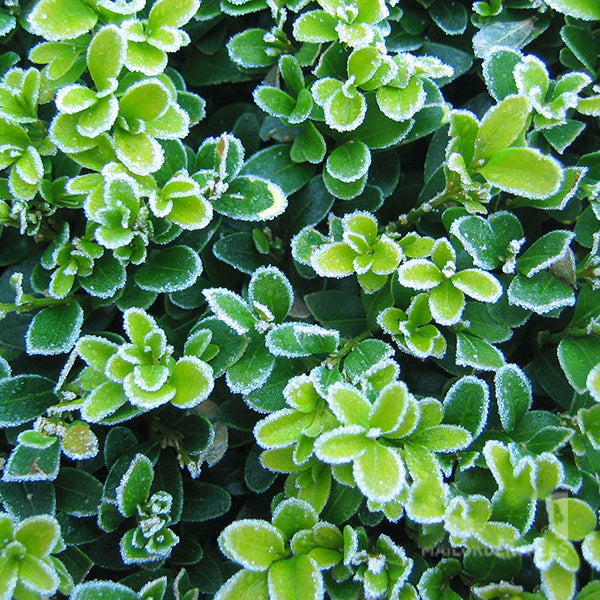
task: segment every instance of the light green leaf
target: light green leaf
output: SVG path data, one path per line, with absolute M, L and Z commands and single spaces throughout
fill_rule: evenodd
M 129 170 L 138 175 L 147 175 L 156 171 L 162 166 L 164 159 L 164 151 L 158 142 L 152 137 L 144 132 L 134 134 L 116 126 L 114 133 L 115 149 L 117 157 L 122 161 Z
M 287 447 L 299 441 L 305 428 L 311 425 L 314 419 L 314 415 L 310 413 L 306 413 L 290 409 L 284 409 L 271 414 L 266 418 L 258 422 L 254 429 L 254 434 L 257 441 L 262 447 L 270 449 Z
M 600 6 L 593 0 L 546 0 L 546 3 L 552 8 L 562 13 L 575 18 L 585 20 L 600 20 Z
M 324 595 L 324 587 L 322 577 L 315 561 L 305 554 L 301 554 L 285 560 L 278 561 L 271 566 L 268 573 L 269 600 L 321 600 Z
M 269 600 L 268 580 L 266 572 L 256 572 L 245 570 L 241 570 L 229 579 L 219 590 L 215 596 L 215 600 L 238 600 L 243 597 L 247 596 L 253 598 L 253 600 Z
M 352 461 L 365 453 L 369 446 L 369 442 L 365 436 L 365 430 L 359 426 L 355 425 L 348 425 L 350 426 L 336 428 L 321 435 L 315 444 L 315 453 L 320 460 L 328 464 L 336 465 L 348 463 Z
M 284 558 L 287 554 L 285 546 L 285 541 L 281 532 L 271 524 L 257 519 L 242 519 L 234 522 L 227 526 L 218 539 L 219 546 L 222 552 L 229 558 L 240 564 L 245 568 L 251 571 L 266 571 L 274 562 Z
M 576 574 L 566 569 L 557 563 L 553 563 L 548 568 L 541 571 L 541 575 L 542 589 L 549 600 L 571 600 L 575 591 L 576 583 Z
M 597 530 L 587 535 L 583 542 L 581 547 L 582 553 L 586 561 L 592 565 L 594 569 L 598 569 L 600 565 L 600 531 Z M 590 596 L 584 596 L 588 600 L 593 600 L 593 592 L 591 592 Z M 580 600 L 584 600 L 583 596 Z M 598 581 L 597 584 L 600 584 Z
M 366 102 L 363 95 L 359 91 L 352 87 L 348 87 L 348 89 L 340 89 L 328 97 L 323 106 L 326 124 L 333 129 L 341 132 L 354 130 L 361 124 L 365 116 L 366 110 Z
M 27 518 L 16 526 L 14 535 L 14 539 L 24 545 L 28 552 L 33 554 L 39 558 L 45 558 L 50 555 L 58 542 L 60 537 L 60 527 L 55 518 L 48 515 L 38 515 Z
M 368 427 L 372 405 L 366 396 L 353 386 L 343 383 L 336 383 L 329 388 L 327 398 L 327 402 L 330 408 L 338 420 L 345 425 L 358 425 L 362 427 Z
M 176 390 L 175 396 L 169 401 L 175 406 L 182 409 L 187 409 L 192 408 L 202 402 L 209 396 L 212 391 L 214 386 L 213 373 L 211 367 L 205 362 L 194 356 L 186 356 L 179 359 L 174 366 L 169 380 L 170 384 L 174 385 Z
M 264 39 L 267 33 L 265 29 L 251 28 L 239 33 L 231 38 L 227 45 L 227 49 L 230 59 L 244 68 L 262 68 L 269 67 L 277 61 L 277 54 L 272 52 L 272 48 Z
M 383 114 L 393 121 L 400 122 L 408 120 L 416 114 L 425 104 L 426 98 L 426 94 L 422 80 L 415 76 L 410 81 L 405 88 L 393 87 L 390 85 L 379 88 L 376 92 L 376 98 L 379 108 Z
M 547 503 L 547 508 L 549 520 L 549 527 L 553 532 L 572 541 L 580 541 L 594 530 L 597 525 L 597 518 L 594 512 L 586 502 L 577 498 L 570 498 L 566 497 L 549 500 Z
M 88 32 L 96 23 L 98 19 L 97 13 L 83 0 L 41 0 L 34 8 L 30 14 L 28 19 L 34 33 L 51 41 L 76 38 Z
M 421 290 L 431 289 L 436 287 L 442 282 L 443 278 L 442 274 L 439 268 L 429 260 L 417 258 L 409 260 L 400 265 L 398 272 L 398 278 L 401 285 L 414 289 Z
M 307 502 L 294 498 L 283 501 L 278 505 L 273 514 L 272 522 L 274 526 L 280 530 L 289 541 L 298 531 L 311 529 L 318 523 L 319 519 L 318 515 L 314 508 Z
M 369 411 L 369 427 L 380 430 L 384 436 L 387 433 L 396 431 L 403 422 L 408 410 L 411 397 L 408 388 L 404 382 L 392 382 L 384 387 L 379 394 Z
M 353 461 L 353 473 L 357 486 L 366 497 L 375 502 L 388 502 L 394 499 L 406 484 L 406 473 L 404 464 L 397 450 L 382 445 L 372 440 L 365 452 Z
M 58 576 L 54 567 L 50 561 L 43 560 L 28 552 L 20 561 L 19 570 L 19 579 L 25 587 L 40 594 L 53 594 L 57 589 L 59 582 Z
M 313 10 L 301 14 L 295 21 L 293 27 L 293 35 L 298 41 L 316 43 L 322 43 L 336 40 L 338 36 L 336 32 L 337 19 L 331 15 L 322 10 Z
M 315 249 L 310 256 L 311 264 L 317 273 L 324 277 L 332 277 L 339 278 L 347 276 L 354 272 L 354 260 L 358 253 L 345 242 L 332 242 L 321 246 Z
M 477 269 L 466 269 L 456 273 L 451 278 L 452 284 L 467 295 L 481 302 L 488 302 L 493 303 L 497 302 L 503 293 L 503 289 L 501 284 L 491 273 Z
M 463 426 L 444 424 L 421 429 L 411 435 L 411 443 L 422 446 L 433 452 L 452 452 L 465 449 L 472 442 L 472 436 Z
M 87 63 L 90 74 L 98 91 L 108 90 L 116 87 L 117 82 L 116 80 L 122 68 L 125 51 L 125 41 L 121 32 L 115 25 L 109 25 L 100 29 L 92 39 L 88 48 L 87 57 Z
M 438 323 L 445 325 L 452 325 L 458 322 L 462 315 L 465 304 L 465 300 L 463 292 L 453 285 L 452 281 L 445 279 L 438 286 L 431 290 L 429 300 L 429 306 L 433 319 Z
M 487 112 L 481 122 L 475 144 L 475 151 L 474 160 L 489 159 L 499 152 L 511 146 L 520 136 L 527 124 L 530 111 L 529 101 L 525 96 L 519 95 L 507 97 Z
M 537 150 L 529 148 L 507 148 L 496 153 L 478 170 L 488 182 L 504 191 L 529 198 L 538 199 L 546 198 L 558 191 L 563 177 L 563 172 L 559 163 L 551 157 L 543 154 Z
M 103 581 L 95 580 L 76 585 L 72 591 L 70 598 L 73 600 L 97 600 L 99 597 L 107 600 L 138 600 L 138 595 L 128 587 L 124 585 L 110 581 Z

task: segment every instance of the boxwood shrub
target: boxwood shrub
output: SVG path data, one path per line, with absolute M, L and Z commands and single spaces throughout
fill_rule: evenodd
M 0 8 L 0 600 L 597 600 L 600 596 L 600 129 L 600 2 L 591 0 L 5 0 Z

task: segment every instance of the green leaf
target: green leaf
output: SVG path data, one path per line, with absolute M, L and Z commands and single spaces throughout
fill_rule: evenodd
M 459 426 L 466 429 L 474 438 L 480 435 L 486 425 L 489 407 L 489 389 L 484 381 L 474 376 L 464 376 L 454 383 L 446 394 L 444 401 L 444 423 Z
M 420 595 L 423 600 L 460 600 L 460 596 L 449 587 L 449 581 L 460 572 L 460 564 L 458 560 L 454 558 L 442 558 L 440 562 L 434 567 L 428 568 L 422 575 L 417 586 Z
M 453 285 L 467 295 L 481 302 L 487 302 L 494 303 L 499 300 L 503 292 L 502 284 L 490 273 L 477 269 L 466 269 L 456 273 L 451 279 Z
M 216 316 L 239 334 L 245 333 L 254 327 L 257 320 L 247 303 L 238 295 L 224 288 L 211 288 L 203 291 L 203 293 L 211 309 Z
M 220 516 L 226 513 L 231 508 L 231 496 L 226 490 L 217 485 L 202 482 L 195 480 L 184 481 L 183 510 L 181 517 L 182 522 L 203 522 Z
M 555 230 L 545 235 L 538 239 L 519 257 L 518 262 L 519 272 L 528 277 L 530 277 L 543 270 L 548 268 L 566 256 L 571 242 L 575 236 L 574 232 L 563 230 Z
M 123 516 L 129 517 L 135 514 L 137 506 L 143 504 L 147 501 L 154 476 L 153 466 L 151 461 L 144 454 L 137 454 L 130 464 L 116 490 L 117 507 Z
M 41 0 L 29 15 L 29 22 L 34 33 L 52 41 L 66 39 L 74 39 L 88 32 L 96 23 L 98 19 L 97 13 L 83 0 Z
M 465 300 L 463 292 L 453 285 L 450 280 L 443 280 L 438 286 L 431 290 L 429 300 L 429 306 L 433 319 L 438 323 L 445 325 L 452 325 L 458 322 L 462 315 L 465 304 Z
M 55 437 L 51 437 L 47 440 L 52 443 L 46 447 L 42 447 L 30 445 L 23 442 L 19 444 L 14 448 L 5 465 L 3 476 L 3 480 L 8 481 L 37 481 L 54 480 L 58 472 L 60 457 L 60 448 Z
M 280 560 L 273 564 L 268 573 L 269 598 L 273 600 L 320 600 L 324 594 L 324 587 L 322 577 L 315 561 L 303 554 L 284 560 Z
M 248 175 L 238 177 L 231 182 L 226 192 L 213 201 L 214 210 L 226 216 L 245 221 L 254 221 L 269 220 L 281 214 L 287 206 L 287 199 L 283 190 L 275 183 L 253 176 Z
M 368 499 L 377 502 L 388 502 L 394 499 L 400 492 L 406 483 L 406 473 L 402 459 L 396 450 L 379 444 L 375 442 L 371 442 L 364 453 L 353 461 L 353 473 L 357 486 Z
M 562 339 L 558 346 L 557 352 L 560 365 L 572 387 L 579 393 L 584 393 L 587 388 L 587 379 L 590 372 L 600 361 L 600 341 L 593 337 L 587 337 L 576 339 Z
M 219 590 L 215 596 L 215 600 L 236 600 L 247 595 L 256 600 L 269 600 L 270 597 L 268 587 L 266 572 L 255 572 L 246 570 L 242 570 L 237 573 L 228 580 Z
M 250 232 L 239 232 L 224 236 L 216 241 L 213 246 L 213 254 L 220 260 L 228 264 L 239 271 L 250 275 L 257 269 L 268 264 L 268 258 L 258 252 L 255 242 Z
M 55 382 L 39 375 L 31 374 L 24 374 L 0 379 L 0 426 L 5 427 L 14 427 L 32 420 L 39 416 L 48 408 L 58 402 L 54 392 Z
M 518 273 L 512 280 L 507 292 L 509 303 L 540 314 L 544 314 L 568 306 L 575 305 L 575 296 L 572 289 L 569 285 L 555 277 L 549 271 L 542 271 L 528 278 Z
M 546 2 L 551 8 L 569 16 L 579 19 L 586 20 L 596 20 L 600 19 L 600 6 L 593 0 L 546 0 Z
M 300 163 L 306 161 L 315 164 L 319 164 L 325 156 L 327 148 L 323 136 L 315 126 L 312 121 L 306 121 L 301 125 L 302 129 L 295 139 L 290 151 L 290 158 L 296 163 Z
M 268 349 L 272 354 L 289 358 L 309 356 L 315 354 L 331 354 L 337 349 L 339 341 L 339 331 L 327 329 L 312 324 L 296 323 L 286 323 L 277 326 L 269 331 L 266 337 L 265 342 Z
M 560 36 L 570 50 L 585 67 L 589 73 L 594 74 L 597 61 L 596 41 L 589 29 L 583 26 L 571 25 L 564 25 L 560 31 Z
M 338 38 L 336 31 L 337 19 L 331 15 L 322 10 L 313 10 L 301 14 L 295 21 L 293 27 L 293 35 L 299 41 L 314 43 L 320 43 L 334 41 Z
M 463 366 L 470 366 L 480 370 L 494 371 L 504 366 L 505 360 L 503 353 L 497 348 L 488 342 L 470 334 L 466 333 L 457 333 L 456 364 Z
M 497 47 L 490 52 L 484 59 L 482 67 L 483 75 L 490 94 L 498 101 L 503 99 L 510 95 L 517 93 L 517 89 L 513 74 L 516 66 L 521 62 L 522 58 L 521 53 L 514 49 L 509 47 Z
M 76 343 L 80 333 L 83 322 L 83 310 L 77 302 L 72 302 L 67 304 L 48 307 L 37 313 L 32 320 L 29 327 L 25 338 L 26 350 L 28 354 L 49 355 L 61 354 L 70 351 Z
M 194 356 L 184 356 L 177 361 L 170 374 L 169 383 L 175 386 L 176 391 L 175 396 L 169 401 L 176 407 L 182 409 L 189 409 L 194 407 L 205 400 L 210 394 L 214 388 L 213 372 L 210 366 L 205 362 Z
M 264 40 L 267 30 L 251 28 L 244 31 L 232 37 L 227 44 L 227 50 L 232 61 L 246 69 L 251 68 L 265 68 L 270 66 L 277 61 L 277 54 L 272 53 L 270 45 Z
M 249 302 L 254 306 L 258 304 L 267 308 L 273 316 L 277 323 L 282 322 L 288 314 L 291 309 L 293 302 L 293 290 L 287 278 L 284 273 L 275 267 L 264 267 L 256 270 L 253 274 L 248 287 L 248 294 Z
M 549 520 L 549 526 L 552 531 L 558 535 L 573 541 L 581 541 L 597 527 L 597 518 L 594 512 L 586 502 L 577 498 L 565 498 L 550 499 L 547 503 L 547 508 Z
M 308 183 L 315 173 L 315 168 L 311 165 L 294 163 L 290 155 L 290 146 L 286 144 L 276 144 L 256 152 L 248 159 L 240 171 L 240 175 L 254 176 L 260 179 L 267 180 L 282 190 L 285 195 L 289 195 L 301 189 Z
M 531 384 L 524 372 L 516 364 L 509 364 L 501 367 L 496 373 L 494 377 L 495 394 L 498 405 L 498 411 L 502 425 L 505 431 L 509 432 L 513 431 L 530 408 L 533 401 L 533 394 Z
M 169 247 L 151 254 L 145 264 L 138 269 L 135 274 L 135 280 L 139 287 L 145 290 L 157 292 L 172 292 L 182 290 L 192 286 L 202 271 L 202 264 L 198 255 L 193 249 L 188 246 L 179 245 Z
M 344 182 L 353 182 L 364 176 L 368 172 L 371 161 L 371 155 L 368 147 L 362 142 L 354 141 L 338 147 L 328 156 L 325 167 L 330 176 Z
M 478 170 L 488 182 L 504 191 L 529 198 L 537 199 L 546 198 L 558 191 L 563 177 L 563 172 L 559 162 L 535 149 L 527 148 L 507 148 L 497 152 Z
M 265 347 L 262 336 L 257 335 L 252 337 L 243 354 L 236 363 L 228 367 L 226 374 L 226 382 L 232 392 L 239 393 L 248 394 L 260 387 L 266 382 L 273 370 L 275 365 L 275 357 Z
M 138 595 L 128 587 L 124 585 L 110 581 L 102 581 L 96 580 L 79 584 L 72 590 L 71 595 L 72 600 L 96 600 L 100 598 L 107 600 L 138 600 Z
M 346 242 L 333 242 L 321 246 L 312 251 L 311 258 L 311 264 L 317 273 L 324 277 L 332 277 L 339 278 L 347 276 L 354 272 L 354 261 L 357 256 L 357 252 Z
M 475 155 L 474 160 L 489 159 L 502 150 L 506 149 L 518 139 L 527 125 L 530 109 L 529 101 L 524 95 L 508 96 L 486 113 L 480 124 L 475 144 Z
M 227 526 L 218 539 L 220 550 L 229 558 L 237 562 L 247 569 L 253 571 L 266 571 L 274 562 L 286 557 L 285 541 L 280 531 L 269 523 L 256 519 L 242 519 L 234 522 Z
M 105 252 L 102 257 L 95 261 L 92 272 L 89 276 L 79 277 L 79 282 L 84 290 L 93 296 L 101 298 L 111 298 L 116 292 L 124 287 L 127 279 L 125 266 L 111 253 Z
M 60 511 L 79 518 L 96 515 L 101 501 L 102 493 L 102 485 L 100 481 L 90 474 L 81 469 L 76 469 L 68 467 L 62 467 L 55 482 L 55 487 L 57 495 L 57 506 Z
M 285 92 L 275 87 L 266 85 L 262 85 L 255 89 L 253 93 L 254 100 L 259 107 L 271 116 L 280 117 L 290 117 L 296 106 L 296 102 L 294 98 Z
M 87 63 L 90 74 L 98 91 L 110 89 L 116 86 L 116 80 L 122 68 L 125 51 L 125 41 L 121 32 L 115 25 L 109 25 L 100 29 L 93 38 L 88 48 L 87 57 Z

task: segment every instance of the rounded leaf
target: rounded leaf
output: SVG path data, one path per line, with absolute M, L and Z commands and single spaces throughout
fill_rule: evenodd
M 261 520 L 253 519 L 243 519 L 228 525 L 218 538 L 219 547 L 226 556 L 251 571 L 265 571 L 276 561 L 286 557 L 285 541 L 281 532 L 271 524 Z

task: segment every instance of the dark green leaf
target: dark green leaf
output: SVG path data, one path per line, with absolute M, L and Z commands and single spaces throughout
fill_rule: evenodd
M 0 380 L 0 426 L 7 427 L 20 425 L 39 416 L 48 408 L 56 403 L 57 399 L 54 393 L 55 382 L 47 378 L 31 374 L 33 375 L 20 375 Z
M 62 354 L 70 351 L 76 343 L 80 333 L 83 322 L 83 310 L 77 302 L 72 302 L 67 304 L 48 307 L 36 314 L 30 324 L 25 340 L 27 354 L 49 355 Z

